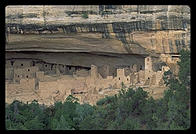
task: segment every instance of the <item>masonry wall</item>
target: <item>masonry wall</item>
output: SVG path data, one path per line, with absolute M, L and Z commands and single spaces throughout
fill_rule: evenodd
M 153 74 L 152 65 L 152 61 L 151 57 L 147 57 L 146 59 L 145 57 L 145 81 L 150 79 L 151 78 Z
M 35 79 L 21 79 L 19 83 L 11 84 L 6 84 L 6 89 L 9 89 L 11 91 L 12 90 L 16 90 L 21 89 L 25 91 L 26 90 L 34 90 L 35 88 Z
M 140 70 L 138 73 L 138 78 L 140 83 L 144 83 L 145 79 L 145 71 L 144 70 Z
M 23 68 L 32 66 L 32 60 L 28 59 L 20 59 L 16 60 L 12 60 L 14 61 L 13 67 L 14 65 L 14 68 Z
M 137 72 L 133 73 L 131 73 L 130 76 L 130 83 L 131 85 L 135 85 L 139 83 L 140 82 L 139 77 L 139 73 Z
M 111 79 L 111 77 L 106 78 L 108 79 L 103 79 L 96 82 L 95 87 L 97 91 L 104 90 L 105 89 L 109 89 L 116 88 L 115 85 L 115 79 Z
M 18 81 L 23 78 L 27 78 L 26 79 L 30 78 L 34 78 L 35 77 L 35 73 L 39 70 L 38 67 L 34 66 L 32 67 L 28 67 L 24 68 L 14 69 L 14 80 Z
M 62 100 L 72 93 L 72 91 L 78 92 L 83 91 L 88 93 L 92 92 L 93 94 L 98 96 L 99 91 L 106 89 L 110 89 L 121 88 L 123 82 L 125 86 L 130 84 L 134 85 L 139 83 L 142 84 L 146 83 L 148 85 L 158 85 L 162 77 L 163 71 L 167 70 L 167 67 L 162 67 L 162 71 L 156 72 L 151 70 L 152 64 L 151 60 L 146 58 L 145 61 L 146 61 L 145 65 L 145 72 L 143 69 L 144 65 L 140 71 L 141 64 L 125 65 L 121 68 L 117 69 L 113 66 L 113 71 L 116 69 L 116 73 L 116 77 L 109 74 L 112 72 L 109 66 L 103 66 L 100 68 L 94 65 L 91 65 L 91 70 L 86 69 L 74 66 L 66 66 L 62 64 L 58 64 L 36 63 L 35 66 L 29 67 L 25 67 L 19 68 L 14 70 L 14 77 L 19 83 L 10 85 L 6 84 L 6 88 L 14 90 L 14 85 L 16 89 L 29 90 L 33 91 L 37 89 L 37 93 L 45 99 Z M 59 75 L 59 77 L 54 77 L 50 75 L 44 75 L 44 71 L 51 73 L 57 73 L 59 70 L 59 73 L 72 74 L 74 75 Z M 11 71 L 7 69 L 7 77 L 11 78 Z M 30 62 L 25 61 L 23 66 L 28 66 Z M 79 97 L 81 99 L 84 97 L 80 93 Z M 39 68 L 42 68 L 43 71 L 39 71 Z M 20 65 L 19 62 L 16 64 Z M 69 73 L 64 73 L 67 71 Z M 139 70 L 139 72 L 135 72 Z
M 44 71 L 44 64 L 41 62 L 36 62 L 35 65 L 36 66 L 38 67 L 40 71 Z
M 79 79 L 69 78 L 68 77 L 59 79 L 56 81 L 43 82 L 39 82 L 39 94 L 45 98 L 51 97 L 51 95 L 55 95 L 56 92 L 60 92 L 60 94 L 69 95 L 71 94 L 71 90 L 73 89 L 78 90 L 83 90 L 85 85 L 84 86 L 85 82 L 85 79 Z
M 145 70 L 152 70 L 152 58 L 150 57 L 146 57 L 145 60 Z
M 43 68 L 43 72 L 44 70 L 45 74 L 55 74 L 56 70 L 56 66 L 57 65 L 53 64 L 44 63 Z
M 121 88 L 122 83 L 126 84 L 130 84 L 130 80 L 131 82 L 130 78 L 131 80 L 130 76 L 125 76 L 125 69 L 117 69 L 117 75 L 116 80 L 117 88 Z
M 31 53 L 22 53 L 6 52 L 6 57 L 7 59 L 16 58 L 20 58 L 25 57 L 35 59 L 49 63 L 53 63 L 58 64 L 67 65 L 67 67 L 72 66 L 77 66 L 79 65 L 85 67 L 91 67 L 91 65 L 102 66 L 107 64 L 111 67 L 119 68 L 117 67 L 121 65 L 130 66 L 131 64 L 135 64 L 144 66 L 144 58 L 140 56 L 130 55 L 119 55 L 119 57 L 115 56 L 109 56 L 95 55 L 87 53 L 77 53 L 77 56 L 76 53 L 59 53 L 61 52 L 55 53 L 55 57 L 54 58 L 54 53 L 46 53 L 36 52 L 35 54 Z M 37 63 L 35 64 L 38 64 L 38 60 Z M 41 71 L 43 71 L 42 69 Z
M 35 90 L 35 79 L 21 79 L 20 82 L 21 87 L 23 87 L 23 89 Z
M 76 70 L 75 69 L 74 67 L 67 67 L 66 65 L 60 64 L 55 64 L 49 63 L 40 62 L 36 63 L 36 66 L 38 66 L 40 71 L 44 71 L 46 75 L 47 74 L 70 74 L 68 75 L 74 74 L 72 73 Z
M 150 78 L 150 83 L 148 84 L 152 85 L 155 85 L 157 81 L 157 72 L 153 72 L 153 73 Z

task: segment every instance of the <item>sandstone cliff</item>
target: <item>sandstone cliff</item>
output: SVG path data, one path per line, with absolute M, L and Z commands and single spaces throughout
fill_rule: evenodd
M 20 50 L 28 51 L 34 50 L 41 51 L 52 51 L 79 52 L 112 53 L 151 55 L 162 54 L 178 54 L 182 48 L 190 48 L 190 8 L 187 6 L 155 6 L 139 5 L 115 6 L 111 5 L 103 6 L 104 5 L 96 6 L 84 5 L 82 6 L 71 5 L 67 6 L 6 6 L 6 30 L 7 40 L 6 51 L 22 51 Z

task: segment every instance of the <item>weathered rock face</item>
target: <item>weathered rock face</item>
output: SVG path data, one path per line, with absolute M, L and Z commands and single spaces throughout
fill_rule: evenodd
M 162 78 L 164 72 L 169 68 L 177 74 L 178 68 L 176 63 L 179 59 L 179 51 L 185 48 L 190 49 L 190 10 L 188 6 L 144 6 L 138 5 L 127 6 L 105 5 L 96 6 L 85 5 L 81 6 L 7 6 L 6 11 L 6 103 L 16 99 L 26 101 L 30 101 L 34 98 L 39 100 L 40 103 L 51 104 L 55 101 L 64 100 L 70 94 L 77 96 L 83 102 L 89 102 L 93 104 L 99 99 L 104 97 L 104 95 L 109 95 L 116 94 L 120 89 L 122 82 L 127 86 L 137 87 L 138 86 L 144 86 L 145 90 L 151 90 L 151 94 L 160 96 L 165 89 Z
M 14 45 L 20 44 L 25 38 L 36 39 L 36 34 L 43 39 L 45 34 L 54 35 L 56 41 L 64 36 L 65 37 L 74 34 L 77 40 L 82 40 L 76 36 L 80 34 L 84 35 L 88 33 L 88 39 L 86 43 L 91 39 L 93 42 L 96 37 L 98 44 L 108 44 L 113 45 L 108 42 L 118 42 L 116 46 L 122 46 L 113 51 L 115 53 L 146 54 L 171 54 L 178 53 L 183 48 L 190 48 L 190 8 L 187 6 L 114 6 L 109 6 L 10 6 L 6 7 L 6 21 L 8 34 L 7 41 L 8 41 L 7 50 L 13 49 L 17 48 Z M 80 52 L 90 50 L 91 44 Z M 109 41 L 107 42 L 98 42 L 104 38 Z M 20 36 L 21 39 L 14 40 L 14 36 Z M 70 44 L 71 43 L 64 40 L 58 42 Z M 109 52 L 103 49 L 100 49 L 99 52 Z M 84 14 L 88 14 L 88 18 L 82 17 Z M 76 47 L 81 47 L 81 45 L 75 43 Z M 54 36 L 49 43 L 53 43 Z M 27 44 L 32 45 L 32 43 L 24 42 Z M 99 49 L 99 45 L 95 47 Z

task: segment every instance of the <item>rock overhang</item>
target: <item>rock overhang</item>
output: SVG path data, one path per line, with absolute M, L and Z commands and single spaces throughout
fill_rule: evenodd
M 58 6 L 28 6 L 28 9 L 24 6 L 11 6 L 6 7 L 6 19 L 7 33 L 7 40 L 6 51 L 27 51 L 60 52 L 86 52 L 97 53 L 136 54 L 147 55 L 154 51 L 154 52 L 159 54 L 164 53 L 178 53 L 184 43 L 188 47 L 189 37 L 187 28 L 189 28 L 190 22 L 190 8 L 187 6 L 168 6 L 170 5 L 162 6 L 118 6 L 111 10 L 105 7 L 105 10 L 111 11 L 111 14 L 105 16 L 100 14 L 102 11 L 99 6 L 83 6 L 79 5 L 77 6 L 72 6 L 68 7 L 62 6 L 56 7 Z M 90 10 L 96 11 L 96 14 L 89 14 L 89 18 L 85 19 L 80 16 L 83 11 L 92 11 Z M 67 11 L 73 11 L 72 8 L 74 9 L 74 14 L 76 11 L 78 15 L 74 16 L 66 15 Z M 14 36 L 16 36 L 17 40 L 13 40 Z M 183 39 L 179 36 L 183 36 L 186 35 Z M 34 7 L 39 10 L 34 11 Z M 179 30 L 182 33 L 178 33 Z M 184 40 L 182 44 L 181 40 Z

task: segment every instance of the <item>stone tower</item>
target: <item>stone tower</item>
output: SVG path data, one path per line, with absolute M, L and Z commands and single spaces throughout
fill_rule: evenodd
M 152 58 L 150 57 L 146 57 L 145 60 L 145 80 L 149 80 L 151 78 L 152 74 Z
M 150 57 L 146 57 L 145 60 L 145 70 L 152 70 L 152 58 Z

